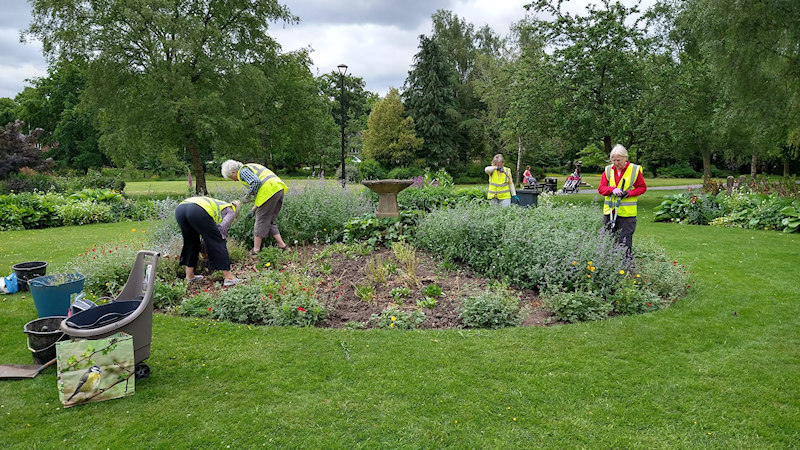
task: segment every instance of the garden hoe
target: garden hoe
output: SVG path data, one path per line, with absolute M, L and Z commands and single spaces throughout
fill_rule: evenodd
M 12 364 L 0 365 L 0 379 L 24 379 L 29 378 L 31 379 L 35 377 L 43 370 L 56 362 L 56 358 L 53 359 L 42 365 L 22 365 Z
M 608 226 L 608 230 L 613 232 L 615 227 L 619 208 L 623 197 L 617 197 L 616 201 L 611 210 L 609 220 Z M 625 180 L 623 179 L 620 189 L 623 191 L 625 190 Z

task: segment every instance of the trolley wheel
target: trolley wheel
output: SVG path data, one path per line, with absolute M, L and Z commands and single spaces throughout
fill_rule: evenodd
M 136 380 L 140 380 L 149 377 L 151 370 L 148 364 L 144 363 L 136 364 L 134 372 Z

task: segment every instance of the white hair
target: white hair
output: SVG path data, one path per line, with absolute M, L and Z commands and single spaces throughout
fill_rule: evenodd
M 223 177 L 230 180 L 234 179 L 234 175 L 237 174 L 243 165 L 241 162 L 233 160 L 227 160 L 222 164 L 221 169 L 221 173 Z
M 493 158 L 492 162 L 504 162 L 504 158 L 502 154 L 496 154 Z
M 615 155 L 623 156 L 627 159 L 629 156 L 628 152 L 624 146 L 620 144 L 616 144 L 618 145 L 614 146 L 610 153 L 610 158 L 611 158 Z

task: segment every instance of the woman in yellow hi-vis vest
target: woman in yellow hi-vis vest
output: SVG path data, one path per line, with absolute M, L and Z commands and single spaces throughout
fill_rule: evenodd
M 632 239 L 635 231 L 637 219 L 637 198 L 646 192 L 647 188 L 644 180 L 642 167 L 628 161 L 628 153 L 625 147 L 618 144 L 612 150 L 610 154 L 611 165 L 606 167 L 601 177 L 598 193 L 604 196 L 604 224 L 616 237 L 618 243 L 625 246 L 628 258 L 632 257 Z
M 247 196 L 255 196 L 255 205 L 253 211 L 256 216 L 254 228 L 254 244 L 250 254 L 255 255 L 261 248 L 263 238 L 270 236 L 274 238 L 279 248 L 286 250 L 287 247 L 280 234 L 276 221 L 278 215 L 281 209 L 284 195 L 288 188 L 284 182 L 275 174 L 264 166 L 253 163 L 244 164 L 234 160 L 227 160 L 222 165 L 221 173 L 224 178 L 240 182 L 248 186 Z
M 180 264 L 185 266 L 186 279 L 190 282 L 204 278 L 195 274 L 195 269 L 198 263 L 201 250 L 201 237 L 205 244 L 208 257 L 208 267 L 210 271 L 218 270 L 222 271 L 224 279 L 223 286 L 232 286 L 240 282 L 230 271 L 230 262 L 226 242 L 228 228 L 238 215 L 239 209 L 238 201 L 230 203 L 204 196 L 186 198 L 175 210 L 175 217 L 181 230 L 183 241 Z
M 498 205 L 504 207 L 510 206 L 512 197 L 519 203 L 519 198 L 517 197 L 510 168 L 504 168 L 504 159 L 502 154 L 496 154 L 492 161 L 492 165 L 486 167 L 485 172 L 489 177 L 489 187 L 487 197 L 493 205 Z

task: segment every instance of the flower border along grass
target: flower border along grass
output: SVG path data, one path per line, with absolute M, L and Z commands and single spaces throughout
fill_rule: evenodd
M 77 445 L 83 447 L 167 447 L 398 447 L 531 447 L 785 448 L 797 445 L 800 374 L 800 307 L 796 268 L 800 262 L 800 235 L 653 223 L 642 220 L 636 238 L 656 239 L 674 258 L 691 264 L 698 285 L 673 307 L 659 312 L 567 326 L 446 331 L 347 330 L 253 326 L 161 315 L 155 315 L 151 358 L 152 376 L 137 383 L 137 393 L 129 398 L 64 410 L 58 402 L 54 369 L 48 369 L 33 380 L 0 383 L 1 443 L 8 447 Z M 130 232 L 131 224 L 109 224 L 4 234 L 0 262 L 19 262 L 11 253 L 28 257 L 50 253 L 57 243 L 61 263 L 114 233 L 120 236 Z M 30 298 L 16 293 L 0 302 L 0 344 L 5 364 L 30 362 L 21 327 L 36 314 Z

